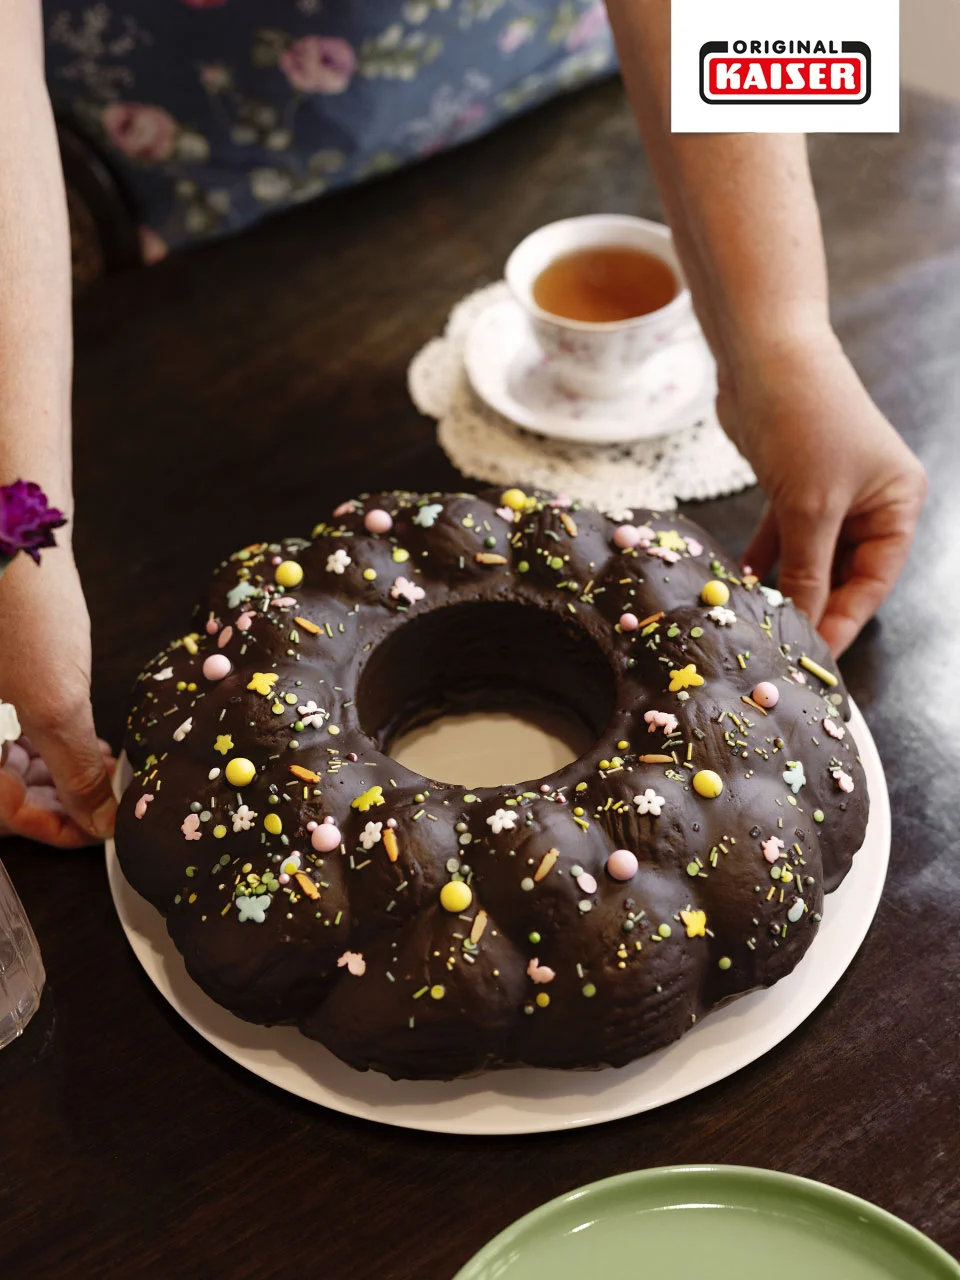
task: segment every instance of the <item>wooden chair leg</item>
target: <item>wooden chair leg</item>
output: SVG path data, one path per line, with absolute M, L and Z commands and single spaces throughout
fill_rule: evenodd
M 140 263 L 136 222 L 125 196 L 106 163 L 94 148 L 62 121 L 58 121 L 58 134 L 66 187 L 71 236 L 74 288 L 78 294 L 107 274 Z

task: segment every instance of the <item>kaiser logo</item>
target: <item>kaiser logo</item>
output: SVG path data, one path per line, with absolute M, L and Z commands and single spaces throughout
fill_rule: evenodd
M 700 98 L 709 105 L 738 104 L 793 104 L 856 105 L 866 103 L 871 95 L 871 48 L 862 41 L 739 39 L 732 42 L 716 41 L 703 44 L 700 50 Z
M 780 0 L 671 0 L 671 130 L 676 133 L 870 133 L 898 131 L 900 98 L 899 67 L 900 0 Z

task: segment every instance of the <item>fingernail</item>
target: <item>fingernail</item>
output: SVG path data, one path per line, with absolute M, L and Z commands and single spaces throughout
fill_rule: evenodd
M 107 839 L 113 835 L 116 810 L 116 802 L 111 799 L 102 803 L 93 813 L 91 819 L 91 827 L 94 835 L 101 839 Z

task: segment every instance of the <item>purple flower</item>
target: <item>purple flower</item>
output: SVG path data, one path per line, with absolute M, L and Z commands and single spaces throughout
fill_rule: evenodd
M 55 546 L 53 531 L 66 523 L 66 518 L 61 511 L 50 506 L 42 489 L 35 483 L 19 480 L 8 486 L 0 486 L 0 567 L 21 551 L 25 551 L 39 564 L 41 549 Z

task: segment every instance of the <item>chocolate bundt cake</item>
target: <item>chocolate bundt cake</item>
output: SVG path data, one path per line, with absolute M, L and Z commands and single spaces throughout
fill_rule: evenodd
M 572 1069 L 624 1064 L 674 1041 L 713 1007 L 789 974 L 814 940 L 825 895 L 842 881 L 864 836 L 868 799 L 842 684 L 823 641 L 788 600 L 740 571 L 703 530 L 678 515 L 602 513 L 510 489 L 476 496 L 384 493 L 345 503 L 306 540 L 250 546 L 223 563 L 200 607 L 194 631 L 174 641 L 140 676 L 126 747 L 135 776 L 121 803 L 116 844 L 126 878 L 160 911 L 192 977 L 214 1000 L 253 1023 L 296 1025 L 353 1066 L 410 1078 L 448 1078 L 518 1063 Z M 597 741 L 579 760 L 544 780 L 476 790 L 416 776 L 388 755 L 396 733 L 450 710 L 522 708 L 531 705 L 567 706 L 587 724 Z

